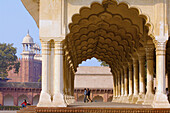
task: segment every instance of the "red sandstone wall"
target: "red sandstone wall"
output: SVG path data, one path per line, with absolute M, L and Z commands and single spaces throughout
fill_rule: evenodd
M 42 61 L 38 60 L 34 60 L 22 58 L 23 59 L 18 59 L 18 60 L 20 63 L 20 67 L 19 72 L 18 74 L 13 72 L 16 70 L 12 69 L 12 70 L 8 72 L 8 78 L 9 78 L 13 79 L 8 81 L 9 82 L 37 82 L 39 78 L 39 76 L 41 76 L 42 65 Z
M 22 68 L 21 67 L 23 66 L 22 61 L 23 60 L 19 58 L 18 61 L 20 62 L 20 66 L 19 73 L 14 73 L 15 71 L 15 69 L 12 69 L 12 70 L 8 72 L 8 78 L 9 78 L 13 79 L 8 81 L 9 82 L 21 82 L 22 76 L 21 78 L 22 73 L 21 75 L 22 71 Z

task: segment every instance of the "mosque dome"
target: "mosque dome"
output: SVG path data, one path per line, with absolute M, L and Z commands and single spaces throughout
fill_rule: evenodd
M 24 44 L 30 44 L 34 43 L 33 38 L 29 35 L 29 31 L 26 36 L 24 38 L 22 42 Z

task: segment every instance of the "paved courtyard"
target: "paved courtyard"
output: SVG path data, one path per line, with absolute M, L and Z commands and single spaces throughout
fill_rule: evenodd
M 77 102 L 72 104 L 68 107 L 107 107 L 111 108 L 109 107 L 114 108 L 152 108 L 152 106 L 148 105 L 134 104 L 119 103 L 111 102 L 95 102 L 89 103 Z
M 147 105 L 133 104 L 120 103 L 110 102 L 95 102 L 89 103 L 78 102 L 74 103 L 68 106 L 70 108 L 75 108 L 79 109 L 84 107 L 84 108 L 88 107 L 95 108 L 152 108 L 152 106 Z M 17 113 L 17 111 L 0 111 L 0 113 Z

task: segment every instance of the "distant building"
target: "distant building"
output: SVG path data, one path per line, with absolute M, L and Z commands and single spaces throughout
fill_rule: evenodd
M 76 74 L 75 74 L 74 91 L 75 100 L 78 101 L 83 101 L 84 95 L 84 88 L 89 88 L 91 91 L 91 99 L 96 102 L 110 102 L 112 101 L 113 91 L 113 77 L 110 71 L 110 68 L 108 67 L 99 67 L 93 66 L 95 67 L 87 66 L 80 66 L 77 70 Z
M 29 31 L 28 33 L 24 38 L 22 43 L 23 47 L 23 49 L 22 54 L 21 52 L 22 58 L 20 59 L 18 59 L 20 63 L 20 67 L 19 72 L 18 74 L 13 72 L 15 71 L 14 69 L 8 72 L 8 78 L 10 78 L 12 79 L 7 82 L 38 82 L 39 78 L 40 80 L 42 64 L 40 51 L 41 51 L 40 47 L 36 44 L 34 43 L 33 38 L 29 35 Z
M 29 35 L 29 31 L 28 34 L 23 38 L 22 45 L 23 45 L 22 58 L 18 59 L 20 63 L 20 66 L 19 73 L 14 73 L 14 69 L 8 72 L 8 78 L 0 80 L 0 103 L 1 105 L 10 106 L 20 106 L 21 103 L 25 98 L 30 104 L 35 105 L 38 103 L 39 97 L 41 90 L 41 83 L 37 81 L 40 80 L 42 67 L 41 55 L 40 53 L 41 49 L 38 45 L 34 43 L 33 38 Z M 113 78 L 109 67 L 98 67 L 82 66 L 80 67 L 79 67 L 77 72 L 75 76 L 74 92 L 75 100 L 80 102 L 81 101 L 82 103 L 84 96 L 84 88 L 89 88 L 91 91 L 91 99 L 96 102 L 108 102 L 112 101 L 113 89 Z

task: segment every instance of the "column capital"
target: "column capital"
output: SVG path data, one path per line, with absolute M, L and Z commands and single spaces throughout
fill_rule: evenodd
M 42 51 L 42 55 L 50 55 L 50 43 L 45 41 L 43 41 L 41 40 Z
M 137 58 L 133 58 L 133 66 L 136 67 L 138 66 L 138 59 Z
M 148 44 L 145 46 L 146 54 L 146 59 L 149 60 L 153 60 L 154 54 L 154 45 L 152 44 Z
M 146 54 L 145 49 L 146 48 L 141 47 L 143 48 L 139 48 L 137 51 L 138 58 L 139 57 L 145 57 Z
M 124 62 L 122 63 L 123 65 L 123 69 L 128 67 L 128 62 Z
M 127 73 L 127 69 L 128 65 L 123 65 L 123 70 L 125 75 Z
M 156 55 L 165 55 L 166 54 L 165 50 L 166 52 L 166 45 L 167 41 L 162 41 L 160 42 L 156 41 L 155 45 L 156 49 Z
M 129 71 L 132 71 L 132 62 L 128 62 Z
M 55 48 L 55 55 L 63 55 L 63 46 L 62 42 L 58 41 L 55 41 L 55 46 L 54 44 Z

